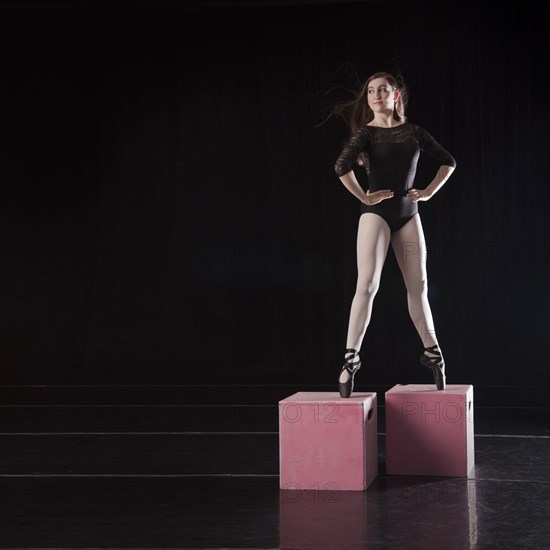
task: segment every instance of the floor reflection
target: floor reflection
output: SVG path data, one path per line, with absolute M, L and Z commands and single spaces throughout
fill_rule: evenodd
M 385 477 L 377 479 L 365 492 L 351 491 L 280 490 L 280 549 L 332 549 L 336 548 L 375 547 L 383 540 L 385 544 L 400 544 L 407 540 L 407 549 L 422 550 L 441 547 L 443 540 L 447 548 L 476 548 L 477 538 L 477 510 L 475 481 L 470 479 L 444 478 Z

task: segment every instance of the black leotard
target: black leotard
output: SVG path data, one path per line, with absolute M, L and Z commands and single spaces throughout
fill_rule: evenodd
M 393 232 L 398 230 L 419 211 L 417 203 L 407 196 L 407 192 L 413 185 L 420 151 L 424 151 L 441 165 L 456 166 L 456 161 L 426 130 L 413 123 L 405 123 L 389 128 L 364 125 L 345 145 L 335 164 L 336 175 L 341 176 L 351 171 L 360 154 L 364 160 L 364 166 L 367 174 L 369 190 L 372 192 L 384 189 L 394 190 L 394 196 L 371 206 L 361 203 L 360 213 L 372 212 L 384 218 Z

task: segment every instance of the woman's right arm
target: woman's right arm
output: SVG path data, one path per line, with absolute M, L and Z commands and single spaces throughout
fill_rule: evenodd
M 392 191 L 388 189 L 377 191 L 372 194 L 369 190 L 365 193 L 358 181 L 353 170 L 353 166 L 361 152 L 367 151 L 370 145 L 370 134 L 365 126 L 352 136 L 343 148 L 335 164 L 335 171 L 340 180 L 351 193 L 362 202 L 368 205 L 372 205 L 394 196 Z
M 366 127 L 366 125 L 358 131 L 347 141 L 335 163 L 334 169 L 338 177 L 342 177 L 352 171 L 355 163 L 360 153 L 368 150 L 370 143 L 370 136 Z
M 347 189 L 357 198 L 362 202 L 365 202 L 366 195 L 358 181 L 353 170 L 353 167 L 360 153 L 368 149 L 370 142 L 370 137 L 367 129 L 363 127 L 350 138 L 344 146 L 338 158 L 335 163 L 334 168 L 336 174 Z
M 358 181 L 353 170 L 339 177 L 340 180 L 349 191 L 362 202 L 367 204 L 366 199 L 366 195 L 364 191 Z

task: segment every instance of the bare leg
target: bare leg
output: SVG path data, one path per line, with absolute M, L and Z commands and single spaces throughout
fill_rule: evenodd
M 426 244 L 420 217 L 418 213 L 400 229 L 392 234 L 391 243 L 406 286 L 409 314 L 423 343 L 424 347 L 427 347 L 438 344 L 431 310 L 428 299 L 427 258 Z M 429 356 L 436 356 L 429 352 L 424 353 Z
M 348 329 L 346 347 L 359 350 L 371 317 L 373 301 L 379 287 L 382 270 L 390 243 L 390 229 L 387 223 L 382 217 L 372 213 L 363 213 L 360 217 L 357 236 L 357 267 L 358 273 L 356 291 L 351 306 Z M 345 383 L 349 378 L 349 373 L 344 370 L 340 377 L 340 382 Z M 353 354 L 349 351 L 344 357 L 348 357 Z

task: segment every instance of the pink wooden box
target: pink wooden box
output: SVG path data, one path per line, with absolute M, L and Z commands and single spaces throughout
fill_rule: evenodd
M 447 385 L 445 390 L 436 390 L 433 384 L 395 385 L 385 393 L 386 443 L 386 474 L 436 476 L 473 477 L 474 463 L 473 385 Z
M 299 392 L 279 401 L 279 431 L 280 489 L 328 491 L 349 490 L 365 490 L 376 477 L 378 473 L 377 415 L 377 394 L 372 392 L 354 392 L 350 398 L 341 398 L 338 392 Z

